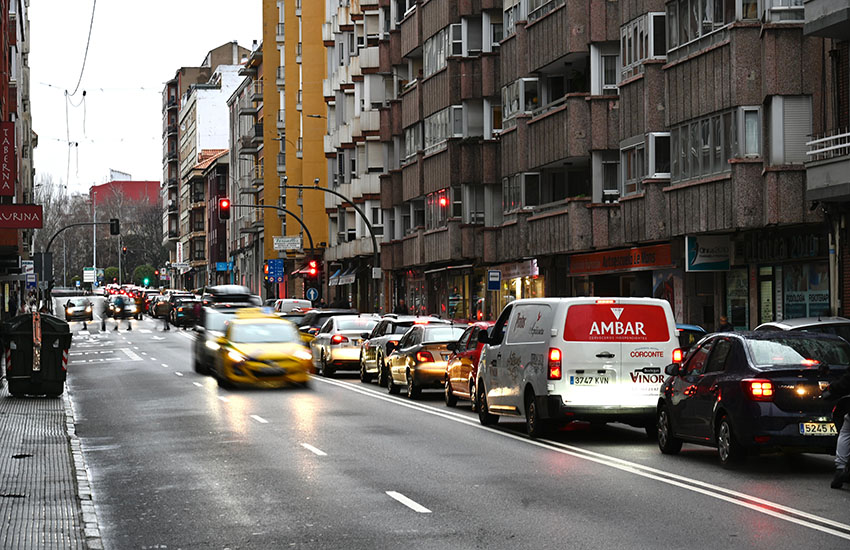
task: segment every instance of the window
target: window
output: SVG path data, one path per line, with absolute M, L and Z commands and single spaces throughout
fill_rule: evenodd
M 469 224 L 479 224 L 484 223 L 484 186 L 480 185 L 464 185 L 465 197 L 464 201 L 465 211 L 463 214 L 463 222 Z
M 440 30 L 433 36 L 425 41 L 424 46 L 423 65 L 424 63 L 423 76 L 426 78 L 445 68 L 447 64 L 447 56 L 450 55 L 452 45 L 450 31 L 453 26 L 449 26 Z
M 504 5 L 513 4 L 504 9 L 503 21 L 505 36 L 512 36 L 516 31 L 516 22 L 525 20 L 527 16 L 527 3 L 519 0 L 507 0 Z
M 705 372 L 706 374 L 716 372 L 723 372 L 725 369 L 727 359 L 732 348 L 732 345 L 730 341 L 724 338 L 717 340 L 713 347 L 714 349 L 710 356 Z
M 670 178 L 671 174 L 670 159 L 670 133 L 649 133 L 649 177 L 654 178 Z
M 803 164 L 807 159 L 807 148 L 806 143 L 812 133 L 812 117 L 811 96 L 771 96 L 770 101 L 770 121 L 769 125 L 770 137 L 770 162 L 775 165 L 788 164 Z
M 682 181 L 730 171 L 729 160 L 740 155 L 761 156 L 761 115 L 759 107 L 742 107 L 735 110 L 715 114 L 692 121 L 671 129 L 669 146 L 671 153 L 670 169 L 672 181 Z
M 384 234 L 383 227 L 383 215 L 382 211 L 379 206 L 372 206 L 371 209 L 371 216 L 370 222 L 374 231 L 376 236 L 381 236 Z
M 446 141 L 451 137 L 464 137 L 463 124 L 463 106 L 451 106 L 436 113 L 425 119 L 424 126 L 424 149 L 427 154 L 441 149 L 446 146 Z
M 638 193 L 642 190 L 641 183 L 645 175 L 644 163 L 645 153 L 645 149 L 644 143 L 643 143 L 621 150 L 621 162 L 623 177 L 623 187 L 621 195 L 626 196 Z
M 451 208 L 450 217 L 460 219 L 463 217 L 463 202 L 462 191 L 460 186 L 454 186 L 450 188 L 451 194 L 450 201 L 451 199 Z
M 498 104 L 491 105 L 491 136 L 499 134 L 503 130 L 502 110 L 502 106 Z
M 403 161 L 410 161 L 418 152 L 422 147 L 422 142 L 421 124 L 415 124 L 405 129 L 404 157 Z
M 413 227 L 425 227 L 425 202 L 423 199 L 420 199 L 412 201 L 413 217 Z
M 602 196 L 603 202 L 614 202 L 618 200 L 620 192 L 618 178 L 619 162 L 615 160 L 602 160 Z
M 665 19 L 666 14 L 658 12 L 653 12 L 641 16 L 621 27 L 621 46 L 620 57 L 623 63 L 622 72 L 622 79 L 626 79 L 643 71 L 642 63 L 648 59 L 662 59 L 666 57 Z
M 602 88 L 603 94 L 607 92 L 618 93 L 617 82 L 618 82 L 617 73 L 617 68 L 619 61 L 619 55 L 602 55 L 601 58 L 602 71 L 601 69 L 602 81 Z
M 667 3 L 667 39 L 669 43 L 664 46 L 671 50 L 698 39 L 726 26 L 735 21 L 736 1 L 744 5 L 743 11 L 744 19 L 752 19 L 747 15 L 751 12 L 755 16 L 755 6 L 758 0 L 673 0 Z M 752 10 L 748 6 L 751 2 L 753 6 Z
M 741 154 L 746 157 L 756 157 L 760 155 L 760 115 L 758 107 L 741 107 L 742 129 L 742 135 L 740 141 L 743 145 Z
M 464 56 L 463 35 L 463 28 L 462 24 L 452 24 L 449 26 L 450 30 L 450 40 L 451 44 L 450 51 L 452 56 Z
M 531 112 L 539 106 L 538 85 L 538 78 L 521 78 L 502 88 L 502 96 L 503 114 L 505 119 L 510 119 L 520 112 Z
M 704 344 L 696 351 L 693 354 L 688 361 L 685 367 L 685 376 L 703 375 L 705 368 L 707 359 L 712 346 L 712 340 Z

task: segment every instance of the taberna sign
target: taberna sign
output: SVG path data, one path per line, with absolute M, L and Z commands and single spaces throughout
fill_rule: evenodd
M 685 245 L 686 271 L 695 272 L 729 271 L 731 261 L 731 238 L 727 235 L 718 236 L 713 235 L 709 236 L 685 236 Z
M 17 160 L 15 152 L 15 122 L 0 122 L 0 196 L 15 196 L 15 184 L 17 176 Z
M 16 204 L 9 204 L 7 205 L 0 205 L 0 228 L 23 229 L 39 229 L 43 227 L 43 209 L 41 205 Z

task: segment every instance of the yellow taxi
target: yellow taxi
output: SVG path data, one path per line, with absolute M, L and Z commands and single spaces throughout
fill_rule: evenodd
M 312 365 L 312 354 L 303 341 L 296 325 L 273 314 L 253 307 L 237 311 L 233 319 L 226 324 L 223 336 L 210 343 L 215 349 L 214 367 L 211 372 L 221 387 L 250 386 L 265 388 L 276 388 L 293 384 L 307 386 Z

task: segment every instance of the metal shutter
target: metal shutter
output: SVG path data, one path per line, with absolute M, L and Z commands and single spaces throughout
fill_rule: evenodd
M 807 148 L 806 144 L 812 131 L 811 96 L 784 96 L 783 121 L 784 164 L 801 164 L 805 162 Z

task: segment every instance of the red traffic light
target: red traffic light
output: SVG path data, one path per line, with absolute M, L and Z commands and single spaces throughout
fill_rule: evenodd
M 218 205 L 218 214 L 220 220 L 225 220 L 230 218 L 231 201 L 227 198 L 219 198 Z
M 160 273 L 160 271 L 159 270 L 155 270 L 155 275 L 159 275 Z
M 318 273 L 318 264 L 316 260 L 310 260 L 308 263 L 308 273 L 310 277 L 315 277 Z

